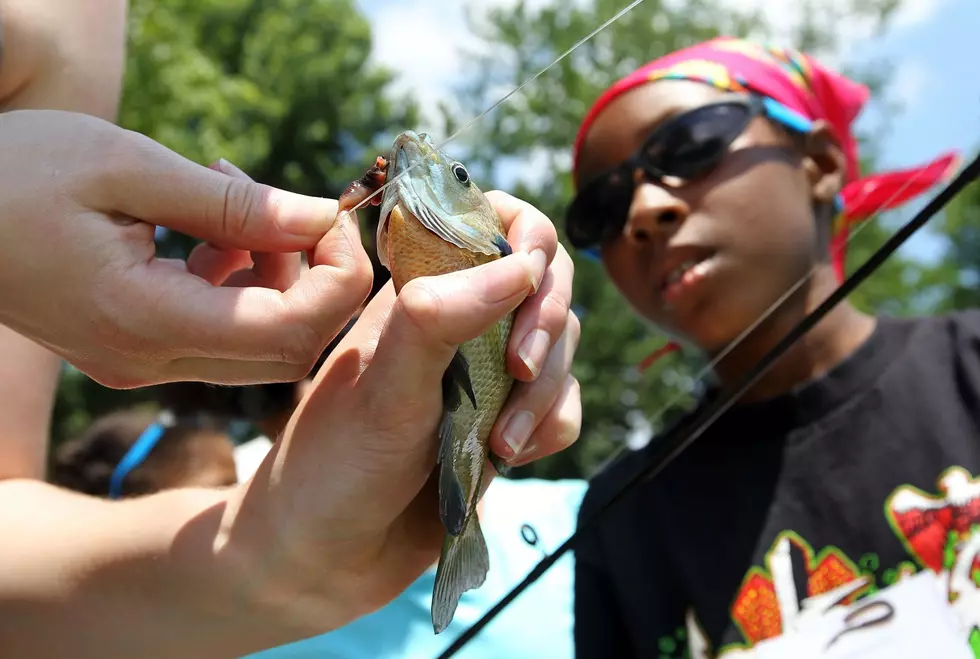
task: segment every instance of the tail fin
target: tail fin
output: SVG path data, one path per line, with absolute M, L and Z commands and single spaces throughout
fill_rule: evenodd
M 482 587 L 489 569 L 489 552 L 475 510 L 459 536 L 446 535 L 436 574 L 431 609 L 433 626 L 436 634 L 442 633 L 452 620 L 463 592 Z

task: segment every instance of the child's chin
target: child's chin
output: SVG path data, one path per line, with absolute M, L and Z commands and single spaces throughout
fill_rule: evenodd
M 695 317 L 688 317 L 672 325 L 668 331 L 683 342 L 694 347 L 703 352 L 713 354 L 725 349 L 740 336 L 741 332 L 740 328 L 734 327 L 730 320 L 717 313 L 705 313 Z

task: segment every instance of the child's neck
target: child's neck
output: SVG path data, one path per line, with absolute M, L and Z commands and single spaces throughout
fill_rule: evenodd
M 825 373 L 854 353 L 872 334 L 876 325 L 876 319 L 855 309 L 845 302 L 838 305 L 786 352 L 752 388 L 738 399 L 743 403 L 773 398 Z M 722 360 L 715 370 L 723 389 L 734 385 L 743 374 L 754 365 L 801 321 L 803 313 L 774 314 L 772 318 L 759 326 Z M 824 296 L 813 305 L 804 300 L 799 303 L 799 311 L 816 308 Z M 794 305 L 790 300 L 786 305 Z

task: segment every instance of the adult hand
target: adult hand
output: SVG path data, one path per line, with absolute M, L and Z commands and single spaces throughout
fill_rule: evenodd
M 179 380 L 198 380 L 227 384 L 298 380 L 306 375 L 326 345 L 369 294 L 373 273 L 356 227 L 345 221 L 334 227 L 336 201 L 288 193 L 194 164 L 146 137 L 90 116 L 59 111 L 25 110 L 0 114 L 0 241 L 5 253 L 0 262 L 1 322 L 44 345 L 104 385 L 125 388 Z M 213 270 L 197 273 L 183 262 L 156 258 L 153 238 L 156 225 L 208 241 L 215 248 L 277 253 L 268 260 L 280 265 L 256 264 L 252 277 L 223 283 Z M 286 267 L 285 253 L 298 264 L 298 253 L 314 249 L 317 256 L 307 273 Z
M 437 481 L 431 478 L 437 453 L 436 429 L 442 410 L 441 379 L 459 343 L 483 334 L 495 322 L 521 304 L 509 352 L 511 369 L 524 379 L 514 391 L 497 425 L 503 427 L 520 411 L 531 412 L 533 421 L 525 434 L 532 438 L 516 461 L 525 462 L 562 450 L 578 438 L 581 412 L 578 384 L 568 371 L 579 339 L 579 322 L 568 312 L 572 274 L 571 261 L 558 243 L 553 225 L 532 207 L 500 192 L 489 195 L 505 222 L 514 254 L 490 264 L 451 274 L 413 279 L 396 298 L 390 281 L 367 306 L 356 323 L 328 357 L 283 434 L 254 476 L 232 496 L 222 523 L 217 551 L 245 568 L 249 592 L 246 600 L 264 604 L 263 615 L 306 635 L 341 626 L 391 601 L 438 558 L 444 531 L 438 516 Z M 531 353 L 535 367 L 528 369 L 518 354 L 526 336 L 539 328 L 547 332 L 549 346 Z M 495 433 L 492 449 L 505 451 L 504 434 Z

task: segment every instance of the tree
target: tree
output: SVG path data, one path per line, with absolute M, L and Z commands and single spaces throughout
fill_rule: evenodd
M 417 122 L 418 106 L 412 97 L 388 94 L 392 72 L 369 63 L 372 41 L 370 27 L 352 0 L 133 0 L 130 10 L 129 49 L 120 117 L 121 126 L 146 134 L 193 161 L 206 164 L 224 156 L 259 181 L 301 193 L 337 197 L 351 180 L 360 176 L 378 153 L 386 152 L 396 132 Z M 116 407 L 150 400 L 158 394 L 156 387 L 124 392 L 108 390 L 68 367 L 59 392 L 53 434 L 56 441 L 85 427 L 93 416 Z M 196 240 L 169 232 L 160 239 L 158 252 L 165 256 L 186 256 Z M 383 284 L 387 274 L 377 266 L 376 286 Z M 378 209 L 358 211 L 362 221 Z M 365 243 L 371 253 L 372 236 L 365 234 Z
M 560 218 L 572 193 L 569 157 L 571 141 L 589 105 L 613 81 L 662 54 L 723 33 L 739 36 L 765 36 L 772 33 L 762 14 L 728 10 L 712 0 L 694 0 L 680 6 L 658 0 L 647 0 L 591 39 L 461 135 L 448 149 L 467 164 L 484 189 L 498 186 L 503 179 L 503 164 L 522 160 L 536 163 L 536 172 L 523 174 L 509 191 L 535 204 L 555 220 L 564 241 Z M 573 372 L 581 383 L 584 408 L 582 438 L 572 449 L 520 470 L 519 474 L 546 477 L 586 477 L 632 438 L 641 441 L 693 403 L 694 375 L 705 364 L 693 355 L 672 355 L 640 377 L 634 367 L 643 357 L 667 341 L 633 316 L 597 264 L 568 249 L 575 260 L 575 307 L 584 328 Z M 443 105 L 446 136 L 543 68 L 623 7 L 623 0 L 591 0 L 577 3 L 556 2 L 537 9 L 522 1 L 511 7 L 488 11 L 483 22 L 471 19 L 479 47 L 460 58 L 470 63 L 470 74 L 454 95 L 457 103 Z M 881 30 L 898 3 L 892 0 L 858 1 L 834 14 L 826 5 L 808 7 L 789 45 L 832 53 L 838 48 L 834 26 L 840 19 L 869 21 Z M 905 311 L 904 302 L 913 299 L 906 281 L 913 279 L 914 264 L 895 258 L 854 296 L 857 306 Z M 873 224 L 862 229 L 849 248 L 849 263 L 861 262 L 888 234 L 887 227 Z M 876 62 L 877 69 L 849 73 L 880 87 L 887 71 Z
M 946 311 L 980 307 L 980 220 L 980 183 L 974 182 L 950 202 L 939 224 L 939 230 L 947 237 L 945 253 L 940 261 L 923 276 L 924 285 L 929 286 L 939 310 Z

